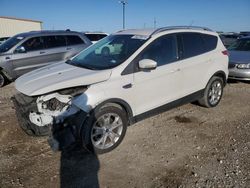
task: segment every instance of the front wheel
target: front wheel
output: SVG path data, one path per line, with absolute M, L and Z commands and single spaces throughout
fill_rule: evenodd
M 96 110 L 91 114 L 86 123 L 83 127 L 81 132 L 81 136 L 84 144 L 88 149 L 98 154 L 100 154 L 108 152 L 114 149 L 120 144 L 124 137 L 126 132 L 128 122 L 127 117 L 125 111 L 117 107 L 112 106 L 108 106 L 106 107 L 100 108 Z
M 206 87 L 205 90 L 203 98 L 202 97 L 199 101 L 198 99 L 199 104 L 208 108 L 214 107 L 218 105 L 222 97 L 223 93 L 223 86 L 224 88 L 223 79 L 220 77 L 215 76 L 211 78 Z
M 6 79 L 2 73 L 0 71 L 0 88 L 4 86 L 6 82 Z

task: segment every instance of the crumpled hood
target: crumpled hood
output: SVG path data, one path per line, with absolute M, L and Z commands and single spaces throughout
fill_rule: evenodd
M 229 51 L 229 62 L 234 64 L 237 63 L 246 64 L 250 63 L 250 52 L 248 51 Z
M 57 63 L 33 71 L 22 76 L 18 78 L 15 82 L 15 86 L 18 91 L 24 94 L 29 96 L 33 96 L 45 94 L 51 92 L 62 89 L 70 88 L 78 86 L 83 86 L 107 80 L 111 74 L 111 70 L 102 70 L 98 71 L 81 68 L 64 63 Z

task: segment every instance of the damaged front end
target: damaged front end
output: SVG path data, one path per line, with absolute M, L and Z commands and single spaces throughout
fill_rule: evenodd
M 56 122 L 53 123 L 51 130 L 51 134 L 48 140 L 48 142 L 50 146 L 53 151 L 61 151 L 77 143 L 81 142 L 81 133 L 82 127 L 84 124 L 89 114 L 81 110 L 79 110 L 74 114 L 67 117 L 62 121 Z
M 87 89 L 87 87 L 78 87 L 76 88 L 70 88 L 39 96 L 27 96 L 21 93 L 17 93 L 13 99 L 14 105 L 15 103 L 16 112 L 20 125 L 25 132 L 30 135 L 40 136 L 49 135 L 52 124 L 57 124 L 64 121 L 65 118 L 72 115 L 77 113 L 80 109 L 73 105 L 72 106 L 72 101 L 78 96 L 84 93 Z

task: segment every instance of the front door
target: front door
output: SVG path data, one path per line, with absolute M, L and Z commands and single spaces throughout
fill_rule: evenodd
M 134 79 L 133 88 L 135 93 L 136 115 L 143 114 L 143 113 L 154 109 L 168 103 L 173 101 L 181 97 L 181 80 L 180 69 L 178 61 L 178 51 L 176 35 L 172 34 L 169 34 L 156 39 L 143 50 L 141 54 L 136 58 L 135 62 L 138 67 L 138 62 L 143 59 L 149 59 L 153 60 L 157 62 L 157 66 L 155 70 L 148 71 L 144 70 L 137 70 L 134 74 Z
M 27 40 L 17 48 L 20 48 L 21 45 L 25 51 L 18 51 L 16 50 L 11 57 L 10 62 L 11 63 L 12 63 L 14 74 L 15 72 L 16 77 L 17 77 L 30 71 L 41 66 L 41 64 L 45 63 L 45 58 L 46 54 L 44 50 L 44 46 L 43 42 L 40 37 L 33 37 Z

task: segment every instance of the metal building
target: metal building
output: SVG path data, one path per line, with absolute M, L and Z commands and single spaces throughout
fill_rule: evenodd
M 10 37 L 16 34 L 24 32 L 34 31 L 41 30 L 42 28 L 42 22 L 40 21 L 25 19 L 9 17 L 0 16 L 0 38 L 3 37 Z

